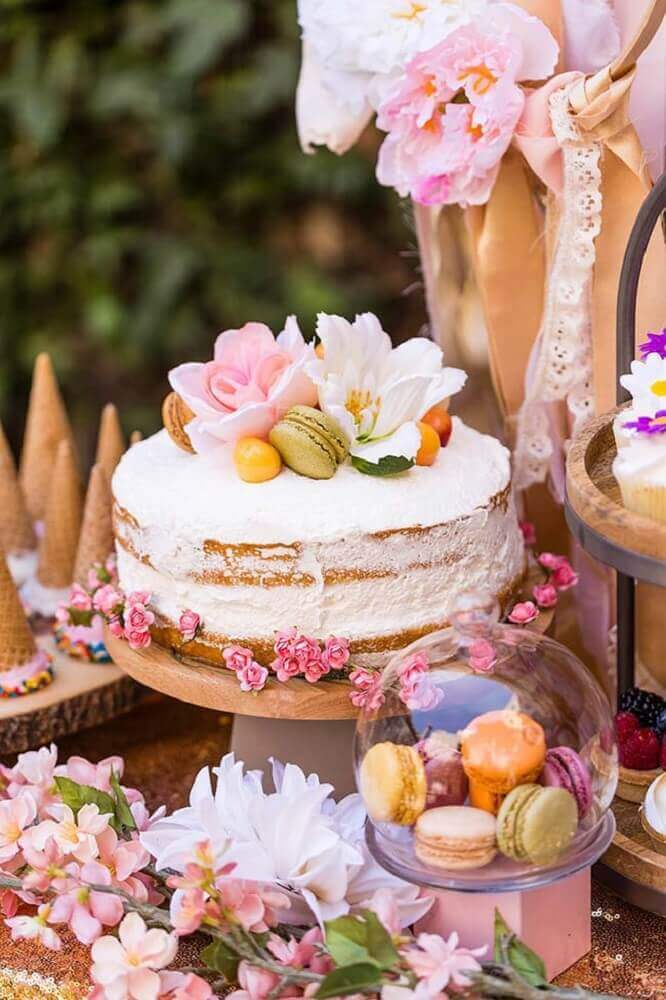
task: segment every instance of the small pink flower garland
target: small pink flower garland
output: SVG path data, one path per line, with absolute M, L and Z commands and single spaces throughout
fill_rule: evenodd
M 251 649 L 238 645 L 230 645 L 223 650 L 223 657 L 227 668 L 235 672 L 242 691 L 259 691 L 264 688 L 272 671 L 279 682 L 285 683 L 293 678 L 300 677 L 313 684 L 334 670 L 342 670 L 350 660 L 349 642 L 345 638 L 331 636 L 323 644 L 298 632 L 295 627 L 277 633 L 274 645 L 275 658 L 271 664 L 270 670 L 257 662 Z

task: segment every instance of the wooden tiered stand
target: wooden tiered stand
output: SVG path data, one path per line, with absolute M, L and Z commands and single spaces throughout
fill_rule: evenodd
M 590 556 L 617 570 L 618 696 L 634 685 L 636 632 L 635 625 L 635 581 L 642 581 L 666 589 L 666 525 L 629 511 L 622 504 L 619 487 L 611 472 L 616 450 L 612 424 L 618 409 L 594 419 L 572 443 L 568 456 L 566 516 L 573 535 Z M 617 823 L 617 835 L 595 873 L 600 880 L 634 904 L 666 916 L 666 856 L 655 851 L 648 836 L 641 828 L 637 805 L 616 798 L 613 808 Z M 621 273 L 617 315 L 617 373 L 629 371 L 635 350 L 635 317 L 637 290 L 643 258 L 654 229 L 666 208 L 666 175 L 663 175 L 643 205 L 630 236 Z M 619 408 L 629 399 L 626 391 L 618 387 Z M 663 611 L 666 615 L 666 593 L 664 589 Z M 653 624 L 664 629 L 662 622 Z

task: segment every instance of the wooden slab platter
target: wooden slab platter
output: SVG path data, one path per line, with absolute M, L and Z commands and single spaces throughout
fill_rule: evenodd
M 0 754 L 13 754 L 41 746 L 59 738 L 105 722 L 131 709 L 143 695 L 142 689 L 115 664 L 95 664 L 72 658 L 58 651 L 52 638 L 41 636 L 37 643 L 52 655 L 55 675 L 52 683 L 47 687 L 25 696 L 0 700 Z
M 567 519 L 574 536 L 593 557 L 627 575 L 666 588 L 666 525 L 628 510 L 623 506 L 619 487 L 612 473 L 612 465 L 617 453 L 612 426 L 614 418 L 623 408 L 618 408 L 590 421 L 572 442 L 567 459 Z
M 132 650 L 125 640 L 116 638 L 106 629 L 105 642 L 114 662 L 139 684 L 188 703 L 238 715 L 269 719 L 324 721 L 356 719 L 357 709 L 350 703 L 348 682 L 319 680 L 315 685 L 295 677 L 287 685 L 270 678 L 262 692 L 247 693 L 240 690 L 236 676 L 224 669 L 154 644 L 144 650 Z M 528 628 L 545 634 L 552 625 L 554 613 L 552 609 L 543 611 Z M 528 580 L 525 588 L 532 588 Z

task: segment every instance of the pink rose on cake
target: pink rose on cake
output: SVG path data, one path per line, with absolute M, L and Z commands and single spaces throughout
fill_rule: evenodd
M 205 363 L 185 363 L 172 370 L 169 375 L 170 384 L 196 416 L 185 428 L 196 452 L 207 452 L 223 443 L 233 443 L 246 436 L 265 438 L 276 422 L 294 405 L 313 405 L 316 401 L 316 391 L 304 367 L 315 357 L 313 347 L 305 343 L 295 318 L 288 317 L 284 331 L 275 338 L 268 327 L 260 323 L 248 323 L 240 329 L 227 330 L 219 335 L 215 344 L 213 360 Z

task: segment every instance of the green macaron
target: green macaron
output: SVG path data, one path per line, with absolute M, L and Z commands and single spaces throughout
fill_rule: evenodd
M 517 861 L 528 861 L 536 865 L 551 865 L 566 851 L 578 828 L 578 809 L 574 798 L 566 789 L 529 784 L 518 786 L 507 795 L 500 808 L 497 819 L 497 838 L 500 851 L 506 856 Z
M 295 472 L 313 479 L 327 479 L 333 476 L 339 464 L 346 460 L 349 450 L 348 442 L 335 421 L 319 410 L 305 406 L 296 406 L 291 408 L 279 422 L 274 426 L 269 435 L 270 442 L 279 452 L 285 464 Z

